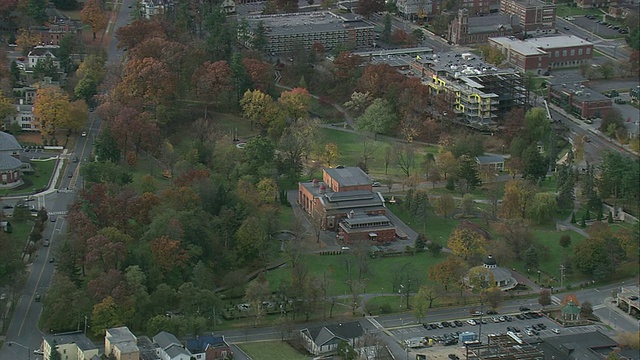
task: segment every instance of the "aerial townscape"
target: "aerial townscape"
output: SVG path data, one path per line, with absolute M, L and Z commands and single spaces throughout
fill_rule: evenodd
M 0 360 L 312 360 L 640 360 L 640 0 L 0 0 Z

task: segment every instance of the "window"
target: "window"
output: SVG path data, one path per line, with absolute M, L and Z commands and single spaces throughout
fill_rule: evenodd
M 583 53 L 583 49 L 581 48 L 579 49 L 578 50 L 578 55 L 582 55 Z
M 558 58 L 559 56 L 559 51 L 555 51 L 555 57 Z
M 563 50 L 562 55 L 564 57 L 568 56 L 567 55 L 567 50 Z
M 571 49 L 570 54 L 572 56 L 576 55 L 575 54 L 575 49 Z
M 586 48 L 586 53 L 588 56 L 591 52 L 591 49 L 590 48 Z

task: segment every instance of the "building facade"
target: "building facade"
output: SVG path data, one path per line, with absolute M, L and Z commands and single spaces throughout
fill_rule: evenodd
M 41 347 L 44 360 L 48 360 L 51 359 L 51 355 L 55 348 L 61 356 L 62 359 L 69 360 L 90 360 L 98 357 L 99 353 L 98 347 L 80 331 L 66 333 L 49 335 L 44 335 Z
M 449 25 L 447 37 L 452 43 L 459 45 L 474 44 L 487 42 L 489 37 L 507 36 L 519 33 L 519 27 L 518 20 L 515 16 L 506 14 L 492 14 L 484 16 L 478 16 L 470 17 L 468 9 L 460 9 L 456 18 Z
M 330 12 L 314 12 L 312 13 L 301 13 L 270 15 L 250 16 L 245 18 L 249 24 L 246 32 L 239 32 L 238 36 L 246 47 L 252 48 L 257 34 L 256 30 L 261 22 L 264 27 L 266 42 L 264 52 L 279 54 L 290 52 L 299 46 L 309 49 L 315 44 L 321 44 L 327 50 L 346 45 L 352 49 L 365 48 L 371 48 L 375 39 L 374 26 L 359 16 L 352 14 L 337 14 Z
M 619 0 L 573 0 L 576 5 L 576 6 L 582 9 L 593 8 L 601 8 L 608 7 L 610 4 L 619 2 L 617 1 Z
M 501 0 L 500 5 L 500 12 L 507 14 L 512 14 L 518 17 L 520 25 L 523 31 L 527 33 L 531 32 L 544 33 L 548 33 L 555 32 L 556 20 L 556 4 L 548 3 L 536 0 Z
M 559 36 L 535 38 L 524 40 L 520 40 L 513 37 L 498 37 L 489 39 L 489 44 L 494 47 L 500 50 L 509 64 L 520 71 L 536 71 L 540 73 L 554 68 L 575 67 L 591 62 L 593 55 L 593 44 L 584 39 L 571 35 L 567 36 Z
M 140 350 L 137 345 L 137 337 L 126 327 L 119 327 L 117 328 L 111 328 L 106 330 L 105 339 L 105 355 L 109 356 L 113 355 L 116 360 L 140 360 Z
M 593 91 L 580 84 L 572 84 L 562 83 L 560 84 L 551 84 L 547 87 L 548 95 L 548 101 L 562 108 L 566 111 L 584 119 L 601 118 L 608 114 L 612 107 L 612 100 L 606 97 L 599 92 Z
M 39 35 L 41 44 L 48 45 L 60 45 L 60 41 L 67 35 L 73 35 L 81 33 L 81 26 L 75 21 L 68 19 L 55 19 L 54 22 L 45 26 L 41 26 L 31 27 L 31 30 Z

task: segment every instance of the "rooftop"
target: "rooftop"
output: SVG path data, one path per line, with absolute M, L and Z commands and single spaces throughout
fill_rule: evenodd
M 341 187 L 350 186 L 371 185 L 372 181 L 371 177 L 358 167 L 339 167 L 337 168 L 330 168 L 324 169 L 324 172 L 328 174 L 332 179 L 338 182 Z
M 545 55 L 548 53 L 538 48 L 538 47 L 533 44 L 529 42 L 520 40 L 514 37 L 510 36 L 511 37 L 499 37 L 489 38 L 490 42 L 494 42 L 498 44 L 503 47 L 507 47 L 516 52 L 522 54 L 526 56 L 541 55 Z
M 534 38 L 527 39 L 527 41 L 542 49 L 550 49 L 570 47 L 589 45 L 593 45 L 592 43 L 582 38 L 576 36 L 570 35 L 565 35 L 561 36 L 554 36 Z
M 490 14 L 482 16 L 474 16 L 468 18 L 469 34 L 485 33 L 497 31 L 501 26 L 503 30 L 513 30 L 518 24 L 519 19 L 516 17 L 509 14 Z
M 89 350 L 98 349 L 98 346 L 95 344 L 80 331 L 76 331 L 78 332 L 73 332 L 57 334 L 49 335 L 44 335 L 44 340 L 48 343 L 53 346 L 54 340 L 57 345 L 70 344 L 75 344 L 80 349 L 84 351 Z
M 245 19 L 249 22 L 249 28 L 255 28 L 259 22 L 263 22 L 269 36 L 309 33 L 317 33 L 339 31 L 349 28 L 375 28 L 372 24 L 364 20 L 359 16 L 351 18 L 344 15 L 338 15 L 328 11 L 320 12 L 268 15 L 247 16 Z
M 553 84 L 552 88 L 557 91 L 560 90 L 568 94 L 572 94 L 574 99 L 581 101 L 611 101 L 611 100 L 599 92 L 593 90 L 581 84 L 577 83 L 562 83 L 560 84 Z
M 606 354 L 618 346 L 615 341 L 596 330 L 595 332 L 548 337 L 539 343 L 535 343 L 535 346 L 544 352 L 546 359 L 566 360 L 573 359 L 596 360 L 602 360 L 603 358 L 599 352 L 606 348 Z
M 13 135 L 10 134 L 3 131 L 0 131 L 0 151 L 5 151 L 18 150 L 22 148 L 22 147 L 18 142 Z

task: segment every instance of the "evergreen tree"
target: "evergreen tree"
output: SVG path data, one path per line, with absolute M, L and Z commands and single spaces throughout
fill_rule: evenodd
M 107 126 L 96 141 L 95 146 L 96 155 L 99 161 L 103 162 L 110 161 L 114 163 L 118 163 L 121 158 L 121 152 L 115 139 L 109 127 Z
M 525 255 L 525 265 L 529 268 L 534 268 L 538 267 L 539 261 L 539 256 L 537 248 L 533 245 L 532 245 L 526 250 Z
M 562 165 L 559 170 L 558 175 L 557 189 L 558 193 L 557 200 L 558 206 L 561 208 L 571 208 L 575 199 L 575 177 L 573 173 L 573 168 L 565 165 Z
M 475 161 L 469 156 L 463 155 L 460 159 L 460 163 L 458 169 L 457 178 L 466 180 L 466 185 L 469 189 L 474 190 L 477 186 L 481 185 L 481 181 L 479 177 L 478 172 Z
M 572 212 L 571 219 L 571 223 L 574 224 L 576 223 L 575 212 Z
M 414 195 L 414 191 L 413 189 L 409 189 L 406 194 L 405 200 L 403 204 L 404 208 L 411 213 L 413 205 Z
M 583 228 L 587 226 L 586 223 L 587 217 L 586 219 L 586 214 L 584 214 L 581 220 L 581 224 L 580 222 L 581 227 L 583 227 Z
M 612 224 L 613 222 L 613 215 L 611 211 L 610 210 L 608 216 L 607 220 L 609 224 Z
M 602 207 L 600 207 L 598 208 L 597 217 L 597 221 L 602 221 L 603 219 L 603 214 Z

